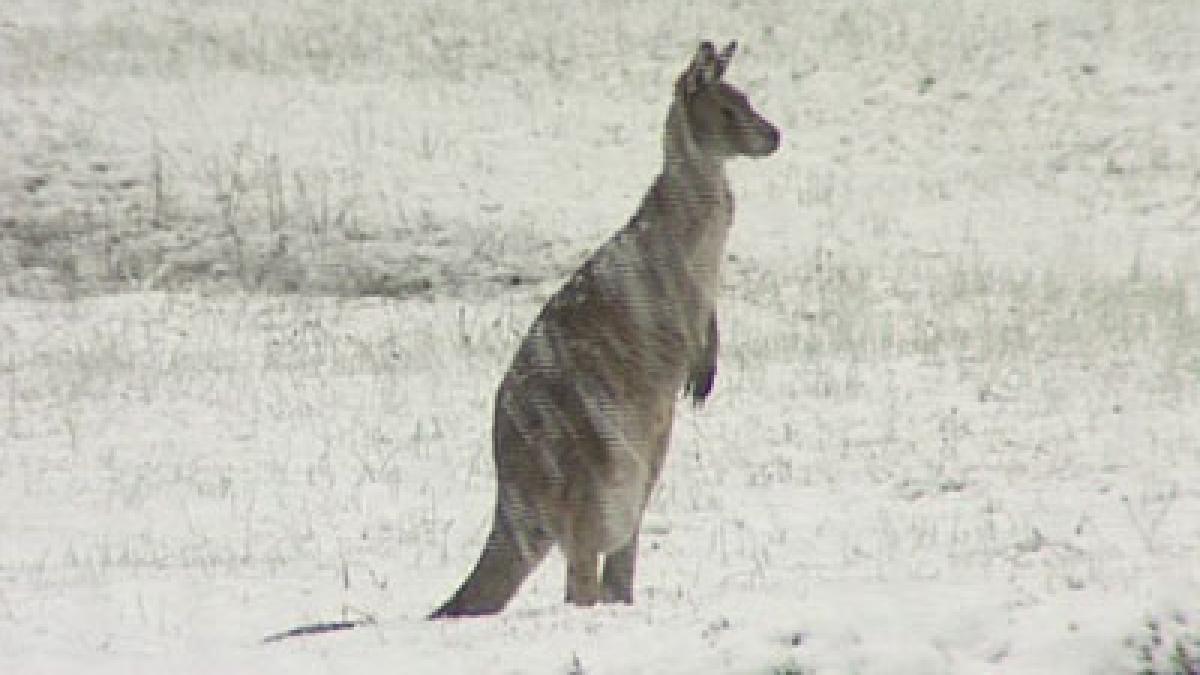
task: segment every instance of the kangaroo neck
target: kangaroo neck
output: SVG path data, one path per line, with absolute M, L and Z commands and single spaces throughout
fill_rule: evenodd
M 729 188 L 723 165 L 718 163 L 674 162 L 667 158 L 658 179 L 659 187 L 669 199 L 682 200 L 690 205 L 698 207 L 722 204 L 728 200 Z
M 662 172 L 659 179 L 662 187 L 670 194 L 687 194 L 689 201 L 694 200 L 703 203 L 723 202 L 727 199 L 729 188 L 724 166 L 724 158 L 707 153 L 700 148 L 687 122 L 686 113 L 682 105 L 676 101 L 669 111 L 663 138 L 664 155 Z
M 670 231 L 670 242 L 682 252 L 687 276 L 698 284 L 704 303 L 710 303 L 718 293 L 721 263 L 726 238 L 732 223 L 732 198 L 724 167 L 724 158 L 703 151 L 691 133 L 681 106 L 677 103 L 671 107 L 663 138 L 664 158 L 662 171 L 656 180 L 652 193 L 662 215 L 660 226 Z

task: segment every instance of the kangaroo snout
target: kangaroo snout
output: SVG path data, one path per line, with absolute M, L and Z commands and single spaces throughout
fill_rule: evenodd
M 754 148 L 750 154 L 753 157 L 763 157 L 771 155 L 778 150 L 781 138 L 781 134 L 777 128 L 765 120 L 763 120 L 764 132 L 756 136 L 758 143 L 758 147 Z

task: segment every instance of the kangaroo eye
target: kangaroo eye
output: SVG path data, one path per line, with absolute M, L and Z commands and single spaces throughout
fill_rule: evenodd
M 731 122 L 735 121 L 736 114 L 732 107 L 725 106 L 721 108 L 721 112 L 726 121 Z

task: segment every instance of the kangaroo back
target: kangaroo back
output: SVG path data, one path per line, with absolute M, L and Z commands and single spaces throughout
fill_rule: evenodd
M 777 150 L 780 133 L 751 106 L 743 93 L 722 80 L 736 43 L 719 52 L 706 40 L 676 82 L 663 134 L 664 166 L 629 222 L 602 245 L 547 302 L 529 329 L 498 388 L 494 405 L 493 450 L 498 486 L 492 528 L 481 556 L 462 586 L 430 618 L 483 615 L 500 611 L 555 543 L 568 559 L 566 601 L 583 606 L 599 601 L 631 603 L 641 518 L 664 461 L 677 398 L 683 389 L 699 404 L 708 397 L 714 384 L 719 337 L 715 309 L 720 264 L 734 206 L 723 163 L 737 156 L 762 157 Z

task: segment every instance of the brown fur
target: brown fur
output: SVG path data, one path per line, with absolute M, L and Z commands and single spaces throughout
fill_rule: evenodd
M 705 41 L 676 84 L 663 135 L 664 165 L 633 218 L 591 256 L 547 303 L 533 323 L 499 386 L 494 407 L 493 447 L 498 485 L 492 530 L 477 564 L 458 590 L 430 618 L 482 615 L 499 612 L 554 544 L 560 545 L 568 562 L 566 600 L 577 605 L 631 601 L 641 516 L 665 458 L 678 392 L 687 390 L 698 405 L 709 395 L 715 374 L 718 336 L 714 305 L 726 236 L 732 223 L 733 202 L 723 163 L 736 156 L 763 157 L 777 150 L 780 133 L 751 107 L 743 93 L 721 81 L 736 44 L 719 53 Z

